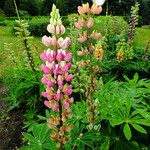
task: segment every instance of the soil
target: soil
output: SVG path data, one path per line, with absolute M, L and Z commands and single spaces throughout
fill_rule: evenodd
M 20 145 L 21 145 L 22 137 L 22 133 L 21 135 L 22 130 L 23 120 L 24 120 L 23 115 L 23 110 L 19 109 L 15 109 L 10 111 L 11 112 L 7 112 L 8 102 L 5 100 L 3 99 L 7 96 L 8 90 L 8 88 L 1 83 L 0 84 L 0 150 L 17 150 Z

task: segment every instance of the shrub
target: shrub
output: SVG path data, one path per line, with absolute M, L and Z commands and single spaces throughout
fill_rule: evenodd
M 49 24 L 49 17 L 47 16 L 43 17 L 33 17 L 29 22 L 29 31 L 30 31 L 32 35 L 37 36 L 47 35 L 48 33 L 46 29 L 47 28 L 47 24 Z M 67 16 L 63 16 L 62 19 L 64 25 L 67 26 L 69 25 L 69 22 Z
M 12 26 L 12 28 L 15 24 L 15 21 L 7 20 L 2 20 L 4 21 L 0 21 L 0 26 Z
M 37 17 L 35 17 L 30 20 L 32 21 L 29 21 L 29 28 L 28 28 L 31 33 L 31 35 L 40 36 L 48 34 L 47 33 L 47 29 L 46 31 L 47 25 L 49 22 L 49 18 L 47 17 L 39 17 L 41 18 Z
M 0 16 L 5 17 L 6 16 L 4 11 L 1 9 L 0 10 Z

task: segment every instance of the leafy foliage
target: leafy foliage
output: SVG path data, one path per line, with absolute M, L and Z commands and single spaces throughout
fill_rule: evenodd
M 19 150 L 36 150 L 36 149 L 40 150 L 47 149 L 52 150 L 56 149 L 54 144 L 51 140 L 51 143 L 49 137 L 50 132 L 48 127 L 44 124 L 39 124 L 41 125 L 35 125 L 33 129 L 32 134 L 27 133 L 23 133 L 24 138 L 27 140 L 28 144 L 28 146 L 23 147 Z

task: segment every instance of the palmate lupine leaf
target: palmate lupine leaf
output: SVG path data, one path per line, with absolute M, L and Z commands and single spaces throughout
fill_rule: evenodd
M 21 150 L 26 150 L 27 148 L 29 149 L 31 148 L 33 150 L 41 150 L 45 149 L 52 150 L 56 149 L 55 144 L 50 140 L 49 133 L 50 135 L 50 130 L 47 126 L 46 124 L 42 124 L 40 125 L 36 125 L 33 127 L 32 134 L 27 133 L 23 133 L 24 138 L 28 141 L 28 146 L 22 147 Z

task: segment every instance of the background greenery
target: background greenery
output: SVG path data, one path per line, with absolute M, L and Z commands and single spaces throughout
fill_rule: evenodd
M 128 0 L 114 1 L 109 0 L 109 14 L 114 15 L 119 15 L 121 16 L 94 16 L 95 25 L 94 29 L 100 32 L 105 37 L 104 50 L 104 57 L 102 63 L 94 60 L 93 65 L 102 68 L 102 72 L 96 74 L 98 85 L 98 93 L 93 96 L 99 102 L 97 123 L 100 130 L 92 131 L 87 130 L 88 121 L 86 114 L 85 94 L 84 91 L 87 85 L 87 73 L 85 68 L 77 68 L 77 61 L 83 60 L 76 55 L 82 45 L 77 42 L 77 31 L 73 26 L 77 16 L 73 13 L 76 12 L 76 7 L 84 1 L 78 0 L 59 0 L 55 1 L 47 0 L 18 0 L 17 3 L 19 7 L 21 18 L 25 21 L 21 21 L 22 29 L 19 22 L 14 21 L 17 20 L 13 4 L 11 0 L 2 0 L 0 4 L 0 60 L 0 80 L 9 88 L 8 96 L 4 99 L 8 101 L 7 111 L 15 111 L 18 109 L 23 109 L 23 113 L 25 120 L 23 120 L 23 128 L 25 129 L 23 135 L 24 139 L 20 145 L 25 147 L 20 148 L 23 150 L 44 149 L 56 149 L 54 143 L 49 138 L 50 131 L 45 124 L 47 118 L 48 118 L 54 113 L 50 110 L 45 110 L 43 103 L 44 99 L 39 95 L 45 88 L 40 82 L 42 74 L 40 67 L 41 61 L 39 57 L 41 53 L 45 48 L 41 42 L 41 36 L 48 34 L 46 28 L 49 21 L 49 14 L 53 1 L 59 8 L 63 19 L 63 23 L 66 27 L 66 33 L 72 40 L 72 44 L 69 49 L 73 55 L 73 66 L 71 71 L 74 75 L 73 86 L 73 95 L 75 102 L 72 107 L 73 113 L 73 118 L 69 121 L 74 124 L 74 128 L 70 133 L 72 138 L 69 143 L 64 146 L 66 150 L 74 149 L 77 150 L 90 149 L 101 150 L 139 150 L 141 149 L 148 150 L 150 147 L 148 139 L 150 135 L 150 116 L 149 112 L 150 108 L 150 86 L 149 75 L 150 77 L 149 44 L 148 46 L 150 31 L 149 26 L 136 27 L 133 45 L 133 56 L 129 59 L 124 58 L 123 62 L 118 62 L 116 57 L 117 51 L 117 44 L 123 36 L 126 45 L 128 36 L 130 7 L 135 1 Z M 148 23 L 147 19 L 149 16 L 149 0 L 141 1 L 140 15 L 143 16 L 141 25 Z M 34 64 L 34 70 L 31 68 L 29 59 L 26 52 L 30 51 Z M 22 42 L 27 38 L 27 46 Z M 105 3 L 103 15 L 105 15 L 106 7 Z M 83 57 L 84 61 L 88 58 Z
M 17 0 L 17 4 L 20 11 L 21 16 L 29 16 L 45 15 L 49 16 L 49 13 L 51 9 L 53 3 L 57 4 L 56 5 L 60 10 L 60 12 L 62 16 L 72 13 L 76 12 L 77 5 L 78 6 L 82 4 L 80 3 L 87 2 L 93 2 L 90 0 L 47 0 Z M 111 1 L 113 0 L 108 0 L 109 5 L 108 14 L 114 15 L 125 16 L 129 16 L 130 14 L 130 10 L 131 6 L 135 3 L 135 0 L 119 0 Z M 142 23 L 145 24 L 149 24 L 150 16 L 150 0 L 136 0 L 138 1 L 140 5 L 140 9 L 139 14 L 142 18 Z M 15 16 L 15 11 L 13 3 L 13 0 L 1 0 L 0 7 L 0 17 L 1 15 L 10 16 Z M 103 7 L 103 10 L 102 15 L 104 15 L 106 14 L 106 10 L 107 4 L 106 2 Z

